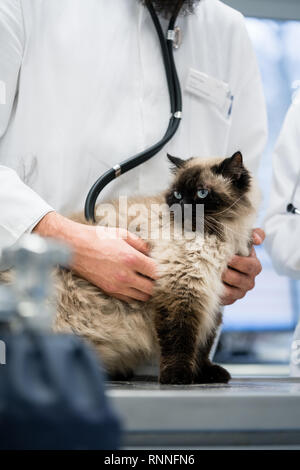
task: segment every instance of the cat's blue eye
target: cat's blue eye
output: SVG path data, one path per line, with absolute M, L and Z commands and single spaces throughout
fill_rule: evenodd
M 197 191 L 197 197 L 201 199 L 202 199 L 206 198 L 209 192 L 207 189 L 201 189 Z
M 183 199 L 182 198 L 182 196 L 180 192 L 176 191 L 174 191 L 174 197 L 179 200 Z

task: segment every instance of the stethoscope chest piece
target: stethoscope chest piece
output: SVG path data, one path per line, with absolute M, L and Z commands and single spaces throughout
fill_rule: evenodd
M 298 186 L 299 186 L 300 180 L 300 171 L 299 171 L 295 184 L 291 198 L 291 202 L 287 205 L 286 210 L 288 213 L 293 214 L 300 215 L 300 211 L 293 203 L 295 199 Z
M 291 203 L 289 205 L 288 203 L 287 209 L 286 207 L 287 212 L 293 214 L 300 215 L 300 211 Z

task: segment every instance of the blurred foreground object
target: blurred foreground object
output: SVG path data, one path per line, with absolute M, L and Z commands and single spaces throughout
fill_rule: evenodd
M 70 253 L 66 247 L 50 240 L 46 240 L 34 235 L 29 235 L 22 238 L 18 244 L 3 253 L 4 263 L 13 266 L 15 277 L 13 284 L 0 286 L 0 338 L 2 361 L 0 356 L 0 449 L 53 449 L 57 450 L 70 449 L 115 449 L 119 447 L 120 431 L 119 421 L 111 410 L 104 393 L 104 378 L 98 361 L 91 350 L 75 335 L 51 335 L 51 330 L 53 302 L 47 301 L 54 295 L 51 277 L 53 269 L 57 264 L 66 265 L 70 258 Z

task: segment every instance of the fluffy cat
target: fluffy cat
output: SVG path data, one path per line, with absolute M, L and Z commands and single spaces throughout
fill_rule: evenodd
M 146 303 L 135 301 L 129 304 L 108 296 L 99 289 L 67 270 L 60 270 L 57 276 L 58 298 L 58 312 L 55 322 L 55 330 L 60 332 L 71 331 L 89 340 L 98 352 L 109 376 L 129 377 L 138 366 L 156 357 L 160 362 L 159 382 L 163 384 L 226 383 L 230 378 L 229 373 L 221 367 L 211 363 L 208 356 L 217 328 L 221 321 L 220 302 L 223 291 L 222 274 L 234 253 L 247 256 L 251 247 L 251 235 L 259 200 L 258 192 L 248 170 L 244 166 L 241 153 L 237 152 L 229 159 L 208 159 L 192 158 L 186 161 L 168 156 L 173 165 L 174 178 L 170 187 L 165 193 L 154 197 L 128 199 L 128 213 L 134 204 L 139 204 L 139 235 L 150 243 L 151 257 L 157 262 L 160 277 L 156 284 L 153 297 Z M 192 208 L 187 218 L 191 223 L 190 233 L 195 236 L 190 240 L 175 234 L 175 228 L 182 228 L 182 219 L 177 217 L 173 208 L 176 204 L 183 208 L 186 203 Z M 196 211 L 200 204 L 204 205 L 205 213 L 203 231 L 196 232 Z M 161 231 L 171 216 L 171 237 L 162 236 Z M 153 210 L 157 212 L 156 223 L 149 239 L 150 217 L 153 224 Z M 112 201 L 113 207 L 120 211 L 119 220 L 120 225 L 124 215 L 118 201 Z M 71 218 L 77 222 L 86 223 L 81 213 Z M 116 222 L 113 216 L 110 222 L 108 213 L 104 224 L 114 226 Z M 128 229 L 136 215 L 128 216 Z M 100 225 L 104 222 L 98 218 L 96 222 Z

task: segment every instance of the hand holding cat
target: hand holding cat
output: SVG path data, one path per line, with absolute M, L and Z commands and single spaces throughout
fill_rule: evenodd
M 149 257 L 147 244 L 138 237 L 124 229 L 85 226 L 72 221 L 52 211 L 45 216 L 37 226 L 34 231 L 42 236 L 52 237 L 64 240 L 74 248 L 75 255 L 72 267 L 78 274 L 114 297 L 129 302 L 133 300 L 147 301 L 153 293 L 154 282 L 156 278 L 156 263 Z M 253 248 L 249 257 L 234 256 L 222 277 L 225 287 L 225 291 L 222 301 L 223 306 L 232 304 L 245 296 L 248 291 L 254 288 L 256 276 L 261 272 L 262 268 Z M 253 245 L 259 245 L 263 243 L 265 235 L 262 229 L 254 229 L 253 234 Z
M 60 239 L 70 244 L 74 252 L 74 259 L 71 268 L 82 277 L 112 296 L 128 302 L 133 299 L 143 301 L 147 301 L 152 294 L 156 277 L 156 264 L 148 255 L 148 245 L 138 237 L 124 229 L 88 226 L 74 222 L 52 211 L 45 216 L 34 230 L 38 235 Z
M 222 277 L 225 287 L 225 292 L 221 303 L 225 306 L 231 305 L 238 300 L 244 297 L 247 293 L 249 291 L 253 289 L 255 285 L 255 277 L 260 274 L 262 268 L 261 264 L 256 255 L 255 249 L 253 248 L 249 257 L 234 256 L 228 266 L 228 268 L 224 273 Z M 258 228 L 253 231 L 253 245 L 261 245 L 265 238 L 265 234 L 263 230 Z

